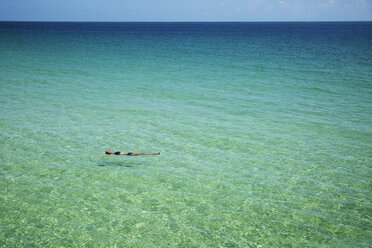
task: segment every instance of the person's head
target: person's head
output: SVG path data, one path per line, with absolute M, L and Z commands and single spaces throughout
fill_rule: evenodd
M 108 151 L 106 151 L 105 154 L 110 155 L 115 154 L 110 150 Z

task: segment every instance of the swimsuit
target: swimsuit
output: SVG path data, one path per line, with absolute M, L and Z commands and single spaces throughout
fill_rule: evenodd
M 117 155 L 121 155 L 121 153 L 122 152 L 118 151 L 113 154 Z M 133 154 L 134 153 L 130 152 L 125 155 L 128 155 L 129 156 Z

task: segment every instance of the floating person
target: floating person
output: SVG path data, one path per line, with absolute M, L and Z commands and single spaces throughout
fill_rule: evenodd
M 116 152 L 115 153 L 109 150 L 110 151 L 106 151 L 105 154 L 108 155 L 123 155 L 132 156 L 147 155 L 160 155 L 160 152 L 156 153 L 134 153 L 130 152 L 126 153 L 118 151 Z
M 134 153 L 130 152 L 126 153 L 118 151 L 114 153 L 114 152 L 109 150 L 104 153 L 107 155 L 124 155 L 131 156 L 148 155 L 160 155 L 160 152 L 156 153 Z M 105 155 L 101 156 L 96 156 L 92 158 L 95 158 L 104 157 Z

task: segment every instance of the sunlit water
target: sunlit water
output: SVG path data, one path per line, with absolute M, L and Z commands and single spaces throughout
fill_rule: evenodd
M 368 247 L 372 242 L 372 197 L 371 190 L 372 168 L 372 101 L 372 23 L 362 23 L 6 23 L 2 22 L 0 29 L 0 247 L 290 247 Z M 104 154 L 105 150 L 128 152 L 161 152 L 161 156 L 108 156 L 92 158 Z

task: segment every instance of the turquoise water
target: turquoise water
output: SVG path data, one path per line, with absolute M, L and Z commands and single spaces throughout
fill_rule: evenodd
M 371 191 L 372 155 L 372 23 L 364 23 L 11 23 L 1 22 L 0 30 L 0 247 L 369 247 L 372 242 L 372 196 Z M 161 156 L 146 156 L 138 157 L 118 156 L 92 157 L 103 155 L 105 150 L 128 152 L 161 152 Z

